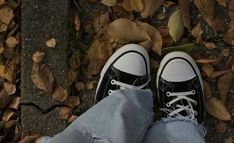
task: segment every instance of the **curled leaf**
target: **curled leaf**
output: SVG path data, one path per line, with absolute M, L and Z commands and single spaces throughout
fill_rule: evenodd
M 206 107 L 207 112 L 216 118 L 223 121 L 227 121 L 231 120 L 231 116 L 229 112 L 228 112 L 226 108 L 221 101 L 222 100 L 220 100 L 215 97 L 212 97 L 207 100 L 205 105 Z
M 204 92 L 206 99 L 210 99 L 208 98 L 212 97 L 212 94 L 210 86 L 208 82 L 204 80 L 203 82 L 204 88 Z
M 38 51 L 33 54 L 32 59 L 35 63 L 41 63 L 45 56 L 45 53 L 40 51 Z
M 41 64 L 33 63 L 31 76 L 32 80 L 32 81 L 37 88 L 45 92 L 52 93 L 54 85 L 54 77 L 52 73 L 48 67 L 44 64 Z
M 227 95 L 232 83 L 233 76 L 232 72 L 229 72 L 227 73 L 218 79 L 218 83 L 217 84 L 221 99 L 224 104 L 226 103 L 226 101 Z
M 218 59 L 200 59 L 195 61 L 198 63 L 203 64 L 216 64 L 218 61 Z
M 102 0 L 101 3 L 107 6 L 114 6 L 117 2 L 117 0 Z
M 4 23 L 8 25 L 14 17 L 14 14 L 12 9 L 8 7 L 4 7 L 0 9 L 0 20 Z
M 71 117 L 72 113 L 71 115 L 72 109 L 67 107 L 62 107 L 59 112 L 59 115 L 60 119 L 67 120 Z
M 193 36 L 194 37 L 196 38 L 196 42 L 199 43 L 202 41 L 202 34 L 203 32 L 200 21 L 192 30 L 191 33 Z
M 15 37 L 11 36 L 7 38 L 6 41 L 6 45 L 11 48 L 12 48 L 16 47 L 19 43 L 16 39 Z
M 181 14 L 181 10 L 177 9 L 179 10 L 177 10 L 174 12 L 172 14 L 169 19 L 168 23 L 169 33 L 172 38 L 174 42 L 176 42 L 182 37 L 184 30 L 184 26 L 182 20 Z
M 15 93 L 16 91 L 16 86 L 13 84 L 9 82 L 5 82 L 4 84 L 4 88 L 9 96 L 10 95 L 11 95 Z
M 68 96 L 68 94 L 67 90 L 63 88 L 60 86 L 56 88 L 55 89 L 52 95 L 53 99 L 56 101 L 62 102 L 66 100 Z
M 179 0 L 179 6 L 181 10 L 182 20 L 185 27 L 190 31 L 191 30 L 190 23 L 190 0 Z
M 148 16 L 152 16 L 159 8 L 162 4 L 163 4 L 164 0 L 143 0 L 144 8 L 142 12 L 141 13 L 142 18 L 147 18 Z
M 57 42 L 58 41 L 54 38 L 52 38 L 46 41 L 46 46 L 50 48 L 54 48 L 56 46 Z
M 212 73 L 213 75 L 214 70 L 213 66 L 210 64 L 204 64 L 202 67 L 202 71 L 208 76 L 206 77 L 211 77 Z
M 123 0 L 122 5 L 123 8 L 127 11 L 133 11 L 133 9 L 131 5 L 130 0 Z
M 75 28 L 77 32 L 80 31 L 80 25 L 81 27 L 79 16 L 77 15 L 76 14 L 74 22 L 75 26 Z

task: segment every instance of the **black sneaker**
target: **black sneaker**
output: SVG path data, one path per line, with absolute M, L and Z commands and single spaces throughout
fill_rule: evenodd
M 109 95 L 111 95 L 115 90 L 120 89 L 143 88 L 147 85 L 150 80 L 150 70 L 149 57 L 147 52 L 144 48 L 139 45 L 135 44 L 129 44 L 122 47 L 113 54 L 102 69 L 100 79 L 97 88 L 95 98 L 95 103 L 99 102 L 101 100 Z
M 163 117 L 183 117 L 191 119 L 196 121 L 200 124 L 203 120 L 204 109 L 203 88 L 203 83 L 201 75 L 197 66 L 193 59 L 187 54 L 183 52 L 171 52 L 164 57 L 161 62 L 157 75 L 156 86 L 157 86 L 158 98 Z

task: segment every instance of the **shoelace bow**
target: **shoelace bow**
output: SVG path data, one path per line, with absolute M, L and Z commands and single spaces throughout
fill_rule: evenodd
M 120 87 L 120 89 L 141 89 L 145 87 L 146 85 L 147 87 L 148 82 L 149 84 L 150 79 L 144 84 L 140 86 L 136 86 L 124 83 L 113 79 L 112 78 L 111 83 L 112 85 L 116 85 Z M 108 92 L 109 96 L 113 91 L 114 90 L 109 90 Z
M 185 117 L 179 113 L 185 111 L 187 112 L 188 116 L 185 116 L 193 120 L 196 120 L 195 116 L 199 113 L 193 109 L 192 103 L 196 105 L 197 105 L 197 102 L 194 100 L 186 96 L 193 95 L 195 95 L 195 90 L 190 90 L 192 91 L 182 92 L 167 92 L 166 95 L 168 97 L 177 97 L 170 101 L 171 102 L 166 103 L 166 107 L 168 107 L 168 108 L 164 108 L 160 109 L 162 111 L 166 113 L 168 117 L 174 117 L 178 116 Z M 188 104 L 187 106 L 183 105 L 181 105 L 177 104 L 176 107 L 171 107 L 171 105 L 181 100 L 186 100 Z M 169 108 L 170 107 L 170 110 Z

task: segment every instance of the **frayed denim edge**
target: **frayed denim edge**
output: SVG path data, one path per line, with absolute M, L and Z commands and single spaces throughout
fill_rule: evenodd
M 161 118 L 162 119 L 158 121 L 157 120 L 155 124 L 165 123 L 169 122 L 180 121 L 190 122 L 196 126 L 197 126 L 202 136 L 205 137 L 207 133 L 207 130 L 204 126 L 202 122 L 202 124 L 198 124 L 198 122 L 196 122 L 196 121 L 186 117 L 179 116 L 174 118 L 173 117 Z

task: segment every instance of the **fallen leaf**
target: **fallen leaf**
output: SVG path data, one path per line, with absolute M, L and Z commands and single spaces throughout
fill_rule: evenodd
M 5 0 L 0 0 L 0 6 L 4 5 L 6 2 Z
M 16 86 L 13 84 L 9 82 L 4 82 L 4 85 L 3 83 L 4 88 L 6 91 L 8 95 L 10 95 L 15 94 L 16 90 Z
M 164 1 L 163 6 L 167 8 L 172 6 L 175 5 L 175 2 L 171 1 L 166 0 L 168 1 Z
M 32 59 L 35 63 L 41 63 L 45 56 L 45 53 L 40 51 L 38 51 L 33 54 Z
M 234 26 L 229 29 L 224 37 L 224 41 L 233 46 L 234 46 L 234 33 L 233 35 L 234 31 Z
M 160 20 L 164 20 L 166 17 L 166 13 L 162 12 L 163 13 L 158 14 L 157 19 Z
M 57 42 L 58 41 L 54 38 L 52 38 L 46 41 L 46 46 L 50 48 L 54 48 L 56 46 Z
M 144 6 L 142 0 L 130 0 L 130 3 L 133 9 L 134 10 L 138 12 L 141 12 L 144 8 Z
M 76 82 L 75 85 L 76 90 L 78 91 L 82 91 L 86 89 L 84 82 Z
M 12 48 L 16 47 L 19 43 L 16 39 L 15 37 L 11 36 L 7 38 L 6 41 L 6 45 L 11 48 Z
M 212 42 L 208 42 L 204 44 L 206 48 L 210 49 L 214 49 L 218 47 Z
M 210 86 L 208 82 L 204 80 L 203 82 L 204 88 L 204 92 L 206 99 L 208 99 L 212 97 L 212 94 Z
M 107 6 L 114 6 L 117 2 L 117 0 L 101 0 L 101 3 Z
M 80 26 L 81 26 L 79 17 L 78 16 L 77 14 L 75 17 L 74 23 L 75 25 L 75 29 L 77 32 L 80 31 Z
M 190 0 L 179 0 L 179 6 L 181 10 L 182 20 L 185 27 L 190 31 L 191 31 L 190 20 Z
M 0 65 L 0 77 L 4 78 L 5 79 L 6 79 L 11 82 L 12 80 L 13 82 L 13 73 L 7 69 L 4 65 Z
M 216 124 L 216 132 L 218 133 L 222 133 L 222 134 L 226 132 L 227 128 L 227 123 L 223 122 L 218 122 L 220 123 Z
M 212 73 L 213 75 L 214 70 L 213 66 L 210 64 L 204 64 L 202 67 L 202 71 L 208 76 L 206 77 L 211 77 Z
M 195 61 L 198 63 L 203 64 L 216 64 L 218 61 L 218 59 L 200 59 Z
M 143 47 L 149 52 L 152 47 L 153 47 L 153 42 L 152 44 L 151 40 L 146 40 L 148 41 L 144 41 L 137 44 L 141 45 Z
M 5 110 L 3 114 L 2 119 L 4 121 L 8 121 L 13 119 L 16 115 L 16 113 L 10 110 Z
M 226 99 L 228 94 L 228 92 L 231 86 L 232 82 L 233 76 L 232 72 L 229 72 L 227 73 L 218 79 L 218 83 L 217 84 L 221 99 L 221 100 L 224 104 L 226 103 Z
M 111 22 L 109 12 L 106 12 L 102 14 L 94 19 L 93 24 L 94 29 L 96 33 L 100 34 L 104 33 L 107 27 L 106 25 L 110 23 Z
M 86 82 L 86 83 L 85 87 L 86 85 L 86 89 L 90 90 L 94 88 L 95 86 L 95 82 L 93 81 L 90 81 Z
M 0 9 L 0 20 L 4 23 L 8 25 L 14 17 L 14 14 L 12 9 L 8 7 L 4 7 Z
M 190 43 L 186 44 L 177 46 L 167 47 L 162 49 L 162 55 L 166 55 L 164 54 L 174 51 L 182 51 L 187 53 L 191 53 L 192 52 L 195 45 L 194 43 Z
M 147 18 L 148 16 L 152 16 L 159 8 L 162 4 L 163 4 L 164 0 L 143 0 L 144 8 L 142 12 L 141 13 L 141 17 L 143 18 Z
M 207 112 L 216 118 L 223 121 L 227 121 L 231 120 L 231 116 L 229 112 L 228 112 L 226 108 L 221 101 L 222 100 L 220 100 L 215 97 L 213 97 L 209 98 L 207 101 L 206 99 L 206 104 L 205 104 Z
M 8 95 L 5 89 L 3 88 L 0 93 L 0 109 L 3 109 L 7 107 L 11 102 L 14 98 L 14 96 L 12 96 Z
M 59 86 L 56 88 L 55 89 L 52 95 L 52 96 L 55 101 L 63 102 L 64 101 L 68 98 L 68 94 L 67 90 L 60 86 Z
M 203 32 L 200 21 L 192 30 L 191 33 L 193 36 L 194 37 L 196 38 L 196 43 L 200 43 L 202 40 L 202 36 Z
M 184 30 L 184 26 L 182 20 L 181 14 L 181 10 L 177 9 L 179 10 L 177 10 L 171 14 L 171 15 L 168 22 L 169 33 L 172 38 L 174 42 L 176 42 L 182 37 Z
M 226 0 L 216 0 L 218 3 L 224 7 L 228 6 L 226 4 Z
M 80 97 L 78 96 L 69 96 L 66 100 L 65 102 L 64 100 L 64 105 L 65 105 L 71 108 L 74 108 L 80 104 Z
M 14 109 L 17 110 L 19 106 L 20 102 L 20 97 L 15 97 L 13 101 L 10 103 L 9 107 L 10 109 Z
M 22 138 L 18 143 L 31 143 L 33 142 L 38 138 L 41 136 L 39 134 L 36 134 L 32 135 L 28 135 Z
M 130 12 L 134 10 L 133 9 L 131 5 L 130 0 L 123 0 L 121 4 L 122 6 L 125 10 Z
M 78 69 L 80 66 L 80 57 L 78 52 L 73 52 L 73 53 L 69 61 L 69 63 L 72 69 L 75 70 L 73 69 Z
M 53 91 L 54 84 L 54 80 L 55 80 L 53 75 L 49 68 L 44 64 L 41 64 L 33 63 L 31 76 L 32 80 L 32 81 L 36 87 L 44 92 L 52 93 Z
M 72 109 L 67 107 L 62 107 L 59 112 L 59 118 L 65 120 L 67 120 L 71 117 L 72 113 L 71 115 Z
M 75 121 L 78 117 L 79 116 L 72 115 L 68 120 L 69 123 L 71 123 Z
M 8 25 L 0 21 L 0 32 L 4 32 L 7 31 L 8 27 Z
M 214 79 L 219 77 L 225 74 L 231 70 L 223 70 L 221 71 L 214 71 L 212 75 L 211 74 L 211 79 Z
M 226 138 L 224 143 L 233 143 L 233 141 L 232 137 L 229 137 L 227 140 Z

